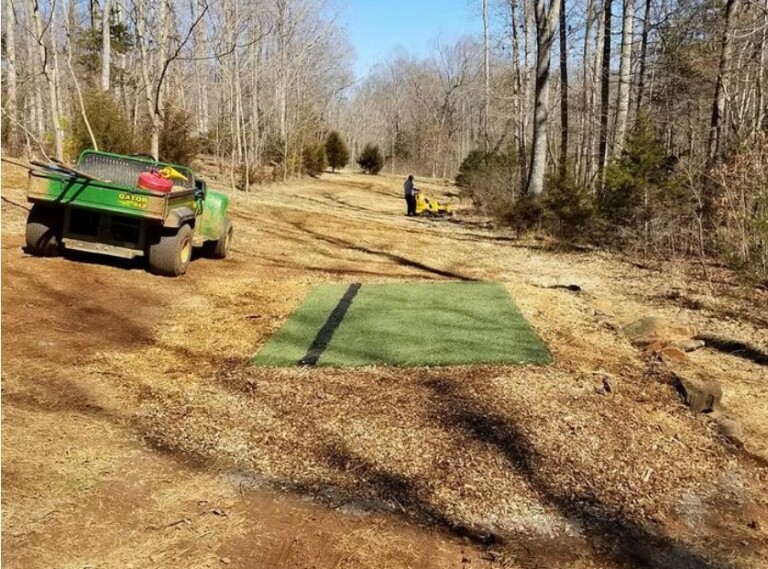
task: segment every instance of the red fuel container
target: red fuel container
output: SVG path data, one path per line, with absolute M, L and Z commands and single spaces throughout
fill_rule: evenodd
M 141 189 L 158 192 L 167 193 L 171 191 L 173 186 L 172 181 L 163 177 L 156 173 L 150 172 L 144 172 L 139 175 L 137 186 Z

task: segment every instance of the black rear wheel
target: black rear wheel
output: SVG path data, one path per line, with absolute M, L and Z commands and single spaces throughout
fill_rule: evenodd
M 61 237 L 63 222 L 63 210 L 56 208 L 50 208 L 35 204 L 29 212 L 25 234 L 27 250 L 33 255 L 49 257 L 61 255 L 62 247 Z
M 231 244 L 233 236 L 233 226 L 231 221 L 227 219 L 223 225 L 221 234 L 219 239 L 215 241 L 209 241 L 204 244 L 204 253 L 209 257 L 217 259 L 223 259 L 227 257 Z
M 162 232 L 157 241 L 149 245 L 148 256 L 148 262 L 150 271 L 156 274 L 167 276 L 179 276 L 184 275 L 191 260 L 193 231 L 191 227 L 185 224 L 173 232 Z

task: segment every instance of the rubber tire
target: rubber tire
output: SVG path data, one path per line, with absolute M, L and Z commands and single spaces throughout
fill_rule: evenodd
M 61 238 L 63 221 L 62 216 L 63 212 L 61 209 L 49 208 L 35 204 L 30 210 L 26 224 L 25 235 L 27 250 L 33 255 L 43 257 L 52 257 L 59 256 L 62 252 L 62 243 Z
M 174 232 L 162 232 L 157 242 L 151 244 L 148 251 L 148 262 L 150 273 L 173 277 L 185 274 L 192 257 L 192 247 L 193 231 L 190 225 L 185 224 Z
M 204 244 L 204 251 L 207 257 L 217 259 L 225 259 L 228 255 L 232 240 L 233 234 L 233 224 L 228 218 L 224 223 L 224 224 L 220 238 L 216 241 L 209 241 Z

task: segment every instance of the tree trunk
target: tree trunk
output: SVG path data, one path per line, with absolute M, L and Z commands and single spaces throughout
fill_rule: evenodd
M 52 42 L 52 48 L 49 48 L 45 40 L 44 36 L 47 30 L 43 30 L 39 4 L 37 0 L 32 0 L 32 12 L 35 29 L 36 38 L 39 46 L 38 50 L 42 72 L 47 83 L 49 92 L 49 99 L 51 118 L 54 129 L 55 153 L 56 158 L 60 160 L 64 160 L 64 133 L 59 114 L 60 106 L 58 98 L 58 83 L 56 75 L 56 67 L 50 65 L 49 60 L 54 59 L 51 56 L 55 50 L 55 42 Z M 55 19 L 53 13 L 50 18 Z
M 6 32 L 5 37 L 6 59 L 6 77 L 7 93 L 5 110 L 9 118 L 7 125 L 6 149 L 10 155 L 15 155 L 19 150 L 19 139 L 18 135 L 19 129 L 17 76 L 15 46 L 15 27 L 16 21 L 14 13 L 13 0 L 8 0 L 4 3 L 6 8 L 5 18 Z
M 159 127 L 156 127 L 153 100 L 153 87 L 150 77 L 150 63 L 146 47 L 146 39 L 144 36 L 145 23 L 144 0 L 136 0 L 134 5 L 135 9 L 136 31 L 136 41 L 139 47 L 140 61 L 140 68 L 144 89 L 146 102 L 149 115 L 152 122 L 152 129 L 150 149 L 151 154 L 157 159 L 159 152 Z
M 603 48 L 601 66 L 602 70 L 601 75 L 601 103 L 599 144 L 598 155 L 598 184 L 601 192 L 604 184 L 604 172 L 607 158 L 608 144 L 608 126 L 609 110 L 611 41 L 612 0 L 604 0 L 603 23 Z
M 488 0 L 483 0 L 482 7 L 483 29 L 484 72 L 483 110 L 482 134 L 483 138 L 484 151 L 488 152 L 490 146 L 489 125 L 490 103 L 490 57 L 489 34 L 488 11 Z
M 251 46 L 252 69 L 250 74 L 251 78 L 251 122 L 252 144 L 255 164 L 261 165 L 261 132 L 260 121 L 259 98 L 259 80 L 260 68 L 261 44 L 259 43 Z
M 67 38 L 67 65 L 76 91 L 81 114 L 91 141 L 92 148 L 97 151 L 99 150 L 97 141 L 86 112 L 84 100 L 80 84 L 72 64 L 73 52 L 73 31 L 76 25 L 75 15 L 74 10 L 69 10 L 68 15 L 69 20 L 65 25 L 65 30 Z M 74 6 L 74 0 L 67 0 L 70 6 Z
M 763 129 L 763 124 L 765 119 L 766 107 L 765 81 L 766 61 L 766 51 L 768 48 L 768 0 L 765 0 L 763 10 L 762 37 L 759 48 L 760 52 L 759 60 L 758 75 L 756 83 L 757 99 L 754 131 L 758 132 Z
M 284 0 L 278 0 L 278 10 L 276 28 L 278 44 L 279 59 L 278 78 L 277 84 L 278 94 L 279 132 L 281 137 L 285 142 L 286 147 L 284 161 L 287 157 L 287 84 L 288 80 L 287 63 L 287 23 L 286 18 L 287 7 Z
M 194 71 L 196 90 L 197 116 L 197 133 L 201 135 L 208 135 L 210 129 L 209 124 L 209 104 L 208 100 L 210 87 L 208 83 L 208 75 L 207 70 L 209 65 L 204 59 L 206 55 L 204 49 L 206 40 L 204 26 L 200 24 L 195 30 L 193 37 Z M 191 3 L 192 17 L 194 22 L 198 18 L 205 5 L 204 0 L 193 0 Z
M 594 117 L 599 114 L 598 105 L 599 91 L 598 87 L 601 83 L 604 39 L 605 29 L 604 21 L 605 17 L 604 1 L 596 6 L 596 34 L 594 48 L 594 63 L 592 67 L 592 88 L 590 91 L 590 102 L 591 116 Z M 593 187 L 595 194 L 599 188 L 599 177 L 597 173 L 599 160 L 599 120 L 590 121 L 589 159 L 590 163 L 588 174 L 588 178 Z
M 535 7 L 535 17 L 537 33 L 536 78 L 535 88 L 533 145 L 526 191 L 530 196 L 537 197 L 543 192 L 547 163 L 547 145 L 549 110 L 550 59 L 555 27 L 558 20 L 561 4 L 560 0 L 549 0 L 549 7 L 546 0 L 536 0 Z
M 163 68 L 157 81 L 154 106 L 152 137 L 152 154 L 159 160 L 159 140 L 164 124 L 165 103 L 164 90 L 166 85 L 164 79 L 165 77 L 163 73 L 169 64 L 167 60 L 168 41 L 170 37 L 172 24 L 171 17 L 171 0 L 161 0 L 160 5 L 160 23 L 161 35 L 159 41 L 158 58 L 159 66 Z
M 561 91 L 560 106 L 561 131 L 560 144 L 559 175 L 561 182 L 565 180 L 567 169 L 569 124 L 568 115 L 569 108 L 568 105 L 568 77 L 567 54 L 567 43 L 566 39 L 567 29 L 565 0 L 560 0 L 560 6 L 559 22 L 560 74 Z
M 577 158 L 577 176 L 581 183 L 586 184 L 590 175 L 591 162 L 592 126 L 591 118 L 593 115 L 591 102 L 593 90 L 593 82 L 589 64 L 591 57 L 590 53 L 592 30 L 595 18 L 595 11 L 594 0 L 588 0 L 584 36 L 582 56 L 582 78 L 581 111 L 579 119 L 579 126 L 580 140 Z
M 510 9 L 510 21 L 512 53 L 515 86 L 514 95 L 512 102 L 512 115 L 515 143 L 517 149 L 519 164 L 525 165 L 525 146 L 523 130 L 523 124 L 524 102 L 526 98 L 523 94 L 524 92 L 522 64 L 520 58 L 520 42 L 518 30 L 517 0 L 508 0 L 508 4 Z M 513 188 L 512 196 L 516 195 L 522 184 L 518 182 L 517 187 Z
M 641 39 L 640 58 L 638 76 L 638 82 L 636 108 L 636 117 L 638 117 L 642 108 L 645 86 L 646 65 L 648 45 L 648 40 L 650 28 L 650 18 L 651 0 L 645 0 L 645 6 Z
M 725 76 L 729 72 L 732 48 L 732 36 L 733 16 L 739 0 L 726 0 L 724 28 L 721 43 L 720 58 L 713 99 L 709 138 L 709 163 L 716 163 L 721 156 L 723 143 L 723 122 L 725 111 Z
M 530 115 L 528 111 L 529 97 L 531 90 L 531 54 L 533 50 L 532 42 L 533 12 L 530 8 L 527 0 L 522 0 L 521 21 L 523 24 L 524 47 L 523 54 L 523 67 L 525 75 L 523 79 L 523 89 L 520 98 L 520 144 L 521 142 L 519 161 L 522 167 L 521 184 L 521 191 L 525 191 L 527 187 L 529 176 L 528 146 L 529 122 Z
M 620 156 L 623 149 L 626 135 L 629 105 L 630 87 L 631 57 L 633 33 L 634 5 L 632 0 L 624 0 L 623 7 L 623 18 L 621 51 L 617 103 L 617 108 L 614 143 L 612 150 L 612 156 Z
M 510 12 L 510 21 L 512 53 L 512 61 L 514 73 L 515 89 L 512 105 L 513 105 L 512 114 L 515 124 L 515 140 L 519 149 L 521 143 L 519 126 L 521 122 L 520 116 L 522 107 L 521 103 L 522 89 L 522 74 L 520 58 L 520 52 L 519 37 L 517 27 L 518 23 L 516 13 L 516 0 L 509 0 Z
M 42 86 L 43 80 L 39 72 L 33 72 L 29 78 L 32 91 L 28 108 L 30 129 L 26 134 L 27 150 L 31 155 L 31 139 L 35 138 L 37 143 L 45 136 L 45 119 L 43 111 L 43 97 Z M 31 2 L 23 2 L 25 24 L 28 32 L 25 37 L 24 47 L 26 67 L 34 69 L 38 64 L 43 65 L 37 61 L 39 54 L 38 50 L 39 46 L 33 29 L 33 11 Z M 17 70 L 23 71 L 23 66 Z
M 104 91 L 109 91 L 110 87 L 111 50 L 111 30 L 110 26 L 111 18 L 111 0 L 104 0 L 104 4 L 102 12 L 102 50 L 101 89 Z
M 246 157 L 247 149 L 245 146 L 245 138 L 242 126 L 243 116 L 241 77 L 239 50 L 235 49 L 232 55 L 232 73 L 231 77 L 232 83 L 234 114 L 234 133 L 237 151 L 236 155 L 238 167 L 242 167 L 246 162 Z M 238 40 L 237 34 L 235 30 L 237 25 L 240 21 L 240 4 L 239 0 L 234 0 L 233 5 L 233 20 L 231 24 L 233 32 L 232 41 L 232 45 L 236 45 Z M 247 179 L 247 172 L 244 178 Z

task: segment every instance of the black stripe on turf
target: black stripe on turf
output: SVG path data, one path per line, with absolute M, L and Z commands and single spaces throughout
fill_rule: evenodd
M 319 331 L 305 356 L 298 361 L 298 365 L 303 366 L 316 366 L 322 354 L 329 344 L 334 333 L 342 321 L 352 302 L 361 287 L 361 283 L 353 283 L 347 290 L 331 313 L 323 326 Z

